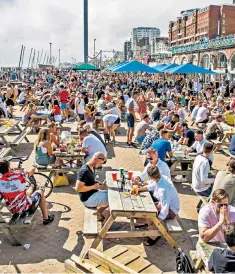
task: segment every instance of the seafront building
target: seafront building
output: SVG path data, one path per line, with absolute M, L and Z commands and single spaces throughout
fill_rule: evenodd
M 235 77 L 235 0 L 232 4 L 225 4 L 220 6 L 216 5 L 211 5 L 201 9 L 193 9 L 181 12 L 181 16 L 176 19 L 178 20 L 169 22 L 169 39 L 171 46 L 173 62 L 179 64 L 183 64 L 189 62 L 215 71 L 219 73 L 217 77 L 226 76 L 229 81 L 234 81 Z

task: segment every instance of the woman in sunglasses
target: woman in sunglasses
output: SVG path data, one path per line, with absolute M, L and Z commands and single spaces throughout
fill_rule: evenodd
M 198 222 L 200 237 L 201 240 L 206 243 L 209 242 L 225 242 L 223 230 L 227 227 L 225 226 L 231 223 L 231 222 L 235 222 L 235 207 L 228 205 L 229 199 L 229 195 L 223 189 L 219 189 L 214 191 L 212 195 L 212 199 L 210 203 L 200 209 L 198 218 Z

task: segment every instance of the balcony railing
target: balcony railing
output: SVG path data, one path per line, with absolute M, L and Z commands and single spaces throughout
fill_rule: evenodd
M 231 46 L 235 46 L 235 35 L 228 35 L 230 36 L 223 37 L 219 37 L 215 39 L 206 41 L 206 40 L 201 42 L 199 41 L 194 43 L 176 46 L 171 48 L 172 52 L 172 54 L 181 54 L 183 53 L 194 52 L 209 49 L 223 48 L 224 47 Z

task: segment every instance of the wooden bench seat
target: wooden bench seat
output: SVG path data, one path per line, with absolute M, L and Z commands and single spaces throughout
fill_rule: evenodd
M 2 223 L 0 220 L 0 229 L 8 239 L 11 242 L 12 246 L 19 246 L 23 245 L 21 243 L 16 236 L 14 230 L 12 229 L 15 229 L 25 227 L 30 227 L 32 223 L 34 217 L 34 213 L 32 214 L 27 213 L 23 213 L 21 214 L 15 214 L 10 218 L 9 222 L 3 221 Z
M 228 148 L 224 149 L 223 148 L 223 152 L 228 156 L 235 159 L 235 155 L 232 155 L 229 150 Z
M 6 156 L 10 153 L 11 149 L 12 148 L 3 148 L 0 152 L 0 157 L 2 158 Z
M 97 213 L 97 209 L 95 208 L 89 208 L 85 207 L 84 222 L 84 224 L 83 235 L 87 237 L 87 236 L 96 237 L 98 234 L 98 226 Z
M 191 185 L 192 190 L 195 192 L 195 193 L 200 199 L 197 205 L 197 208 L 196 206 L 198 213 L 199 211 L 202 206 L 203 205 L 207 205 L 209 201 L 209 197 L 202 196 L 197 193 Z
M 175 233 L 173 234 L 180 233 L 183 231 L 182 228 L 177 220 L 177 218 L 173 218 L 175 219 L 166 219 L 164 222 L 166 226 L 169 233 Z
M 24 130 L 17 136 L 17 138 L 12 142 L 10 142 L 10 146 L 15 146 L 19 145 L 22 141 L 24 138 L 28 143 L 29 141 L 26 136 L 28 136 L 26 135 L 30 132 L 29 131 L 28 129 Z

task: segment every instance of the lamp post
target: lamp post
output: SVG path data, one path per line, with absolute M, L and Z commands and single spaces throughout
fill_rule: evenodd
M 84 0 L 84 63 L 88 63 L 88 0 Z
M 93 63 L 94 61 L 94 67 L 96 64 L 95 56 L 96 54 L 96 39 L 94 39 L 94 59 Z
M 50 56 L 49 63 L 51 66 L 52 61 L 51 57 L 53 56 L 51 56 L 52 52 L 52 43 L 50 43 Z

